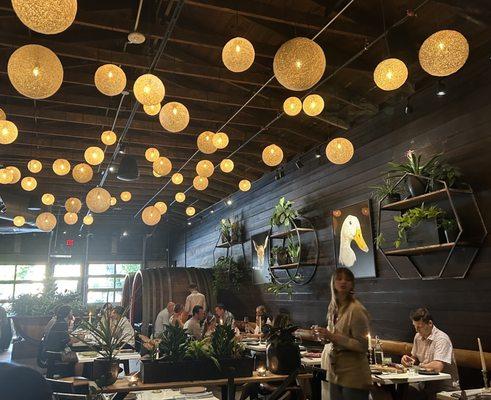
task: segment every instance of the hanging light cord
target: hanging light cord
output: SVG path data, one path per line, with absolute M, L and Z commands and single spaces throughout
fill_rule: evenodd
M 224 124 L 221 127 L 217 129 L 215 133 L 219 132 L 225 128 L 255 97 L 261 93 L 264 88 L 276 78 L 273 74 L 259 89 L 257 89 L 253 94 Z M 257 132 L 227 157 L 229 157 L 233 155 L 241 149 L 263 131 L 266 129 L 279 119 L 284 114 L 282 113 L 277 115 L 274 119 L 259 131 Z M 326 29 L 337 20 L 337 18 L 356 0 L 351 0 L 311 39 L 314 40 Z M 166 183 L 137 211 L 133 218 L 136 218 L 170 183 L 171 179 L 168 179 Z M 179 172 L 199 153 L 199 149 L 181 166 L 177 172 Z M 187 193 L 193 186 L 189 186 L 183 193 Z M 171 207 L 175 201 L 172 201 L 170 205 Z M 213 168 L 216 169 L 218 164 Z

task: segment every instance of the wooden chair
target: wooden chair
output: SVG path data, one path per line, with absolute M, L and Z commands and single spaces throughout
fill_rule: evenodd
M 47 371 L 46 372 L 46 378 L 54 378 L 55 376 L 64 377 L 69 376 L 73 376 L 74 372 L 74 364 L 65 362 L 62 361 L 62 353 L 60 352 L 46 351 L 46 360 L 47 358 L 46 367 Z
M 79 377 L 69 377 L 71 378 L 59 379 L 52 379 L 46 378 L 46 382 L 47 381 L 53 393 L 53 400 L 68 400 L 75 399 L 86 400 L 90 399 L 89 381 L 87 379 Z

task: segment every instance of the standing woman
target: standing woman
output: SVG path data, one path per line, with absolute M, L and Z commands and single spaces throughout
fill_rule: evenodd
M 368 348 L 369 318 L 367 310 L 353 295 L 354 287 L 354 275 L 350 269 L 342 267 L 336 269 L 331 278 L 331 299 L 328 309 L 328 328 L 315 328 L 315 335 L 327 343 L 323 356 L 323 366 L 327 371 L 327 379 L 329 383 L 329 400 L 368 400 L 370 387 L 372 383 L 367 354 Z

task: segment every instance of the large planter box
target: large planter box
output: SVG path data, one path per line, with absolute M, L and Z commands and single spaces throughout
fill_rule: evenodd
M 142 360 L 141 367 L 141 376 L 143 383 L 157 383 L 179 381 L 191 381 L 217 379 L 231 377 L 245 377 L 252 376 L 253 370 L 253 359 L 249 357 L 245 357 L 237 359 L 220 359 L 220 369 L 210 360 L 205 359 L 201 360 L 188 360 L 180 362 L 156 361 Z
M 11 356 L 12 360 L 16 360 L 26 358 L 32 358 L 33 354 L 37 354 L 37 350 L 44 333 L 45 328 L 51 317 L 47 316 L 13 316 L 12 320 L 18 339 L 13 343 L 12 354 Z

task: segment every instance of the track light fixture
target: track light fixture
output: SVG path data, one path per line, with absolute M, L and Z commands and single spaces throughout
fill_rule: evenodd
M 412 113 L 413 111 L 413 107 L 411 105 L 410 101 L 410 97 L 408 97 L 406 103 L 406 105 L 404 111 L 406 115 L 408 115 Z
M 437 86 L 436 95 L 440 97 L 445 96 L 446 94 L 446 86 L 441 79 L 440 81 L 439 79 Z
M 296 161 L 295 164 L 297 168 L 297 169 L 301 169 L 304 165 L 302 161 L 300 159 Z
M 315 158 L 317 159 L 321 158 L 321 152 L 320 148 L 317 148 L 315 152 Z

